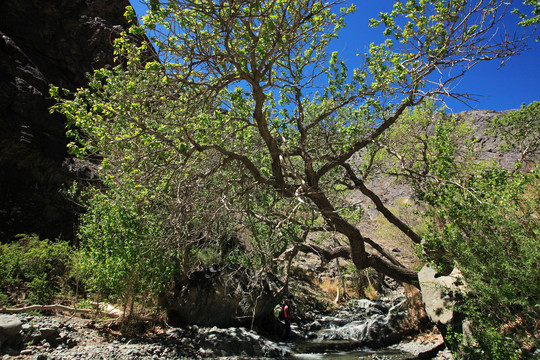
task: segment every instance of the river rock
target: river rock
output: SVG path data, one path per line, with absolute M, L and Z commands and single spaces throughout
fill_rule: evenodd
M 399 342 L 402 338 L 400 331 L 398 329 L 402 319 L 404 318 L 404 314 L 388 314 L 386 315 L 374 315 L 363 321 L 352 322 L 336 330 L 334 337 L 336 339 L 356 340 L 359 344 L 373 348 L 378 348 L 388 346 Z
M 6 347 L 17 347 L 21 344 L 22 340 L 22 336 L 21 332 L 22 328 L 22 323 L 17 317 L 8 315 L 0 315 L 0 352 L 1 354 Z
M 290 351 L 288 347 L 280 345 L 266 339 L 254 332 L 243 328 L 227 328 L 225 329 L 214 327 L 213 328 L 199 329 L 196 339 L 204 354 L 214 356 L 240 356 L 259 357 L 282 358 L 289 355 Z
M 355 346 L 367 346 L 373 348 L 385 347 L 399 342 L 402 338 L 400 329 L 402 322 L 406 315 L 404 308 L 405 299 L 402 295 L 393 299 L 371 301 L 365 299 L 353 300 L 349 302 L 348 306 L 341 309 L 331 317 L 325 317 L 320 320 L 323 324 L 323 337 L 329 340 L 351 340 L 356 342 Z

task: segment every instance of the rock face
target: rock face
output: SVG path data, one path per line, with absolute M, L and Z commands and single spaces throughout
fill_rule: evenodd
M 492 161 L 504 168 L 509 170 L 513 169 L 514 164 L 519 158 L 519 152 L 515 150 L 508 152 L 503 152 L 499 150 L 502 141 L 493 136 L 485 134 L 487 133 L 489 126 L 489 121 L 495 119 L 493 118 L 501 117 L 513 111 L 514 110 L 509 110 L 500 112 L 488 110 L 475 110 L 471 111 L 466 111 L 456 114 L 457 118 L 472 122 L 475 130 L 474 135 L 478 145 L 482 147 L 481 160 Z
M 70 184 L 77 172 L 66 151 L 65 120 L 57 114 L 49 114 L 49 108 L 53 103 L 48 94 L 49 84 L 73 90 L 85 84 L 86 73 L 113 63 L 112 41 L 128 25 L 123 16 L 129 0 L 50 0 L 45 2 L 37 0 L 2 0 L 0 7 L 0 241 L 8 240 L 18 233 L 34 233 L 51 238 L 59 237 L 72 238 L 75 218 L 75 208 L 58 192 L 64 184 Z
M 194 325 L 210 327 L 215 326 L 224 328 L 233 326 L 252 327 L 268 332 L 275 333 L 279 327 L 279 323 L 275 317 L 274 312 L 275 305 L 279 303 L 278 292 L 279 287 L 278 280 L 256 274 L 253 270 L 229 265 L 222 266 L 211 266 L 203 270 L 191 274 L 188 279 L 179 283 L 173 298 L 167 306 L 169 324 L 176 326 Z

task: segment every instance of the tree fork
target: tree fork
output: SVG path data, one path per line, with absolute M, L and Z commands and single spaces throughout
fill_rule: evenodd
M 367 254 L 365 247 L 366 240 L 355 226 L 349 223 L 341 217 L 333 207 L 325 195 L 317 191 L 313 190 L 308 192 L 308 195 L 319 209 L 329 224 L 339 233 L 343 234 L 348 238 L 351 249 L 350 255 L 353 262 L 358 269 L 362 269 L 370 267 L 400 282 L 404 282 L 413 285 L 417 286 L 418 282 L 417 272 L 408 269 L 395 263 L 388 262 L 380 257 L 373 255 Z

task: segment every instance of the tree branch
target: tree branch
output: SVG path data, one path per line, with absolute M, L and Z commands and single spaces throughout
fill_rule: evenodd
M 382 201 L 374 192 L 367 188 L 362 180 L 357 177 L 349 164 L 341 164 L 346 170 L 349 177 L 353 182 L 356 188 L 357 188 L 365 195 L 370 198 L 375 205 L 378 211 L 382 213 L 387 220 L 394 225 L 406 235 L 415 243 L 420 244 L 422 240 L 420 236 L 413 231 L 410 227 L 398 218 L 386 207 Z

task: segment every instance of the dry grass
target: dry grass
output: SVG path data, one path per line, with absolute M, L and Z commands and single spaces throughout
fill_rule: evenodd
M 376 289 L 370 284 L 366 286 L 345 286 L 345 289 L 343 289 L 340 283 L 337 279 L 325 278 L 321 281 L 315 281 L 315 285 L 317 285 L 322 291 L 328 295 L 329 299 L 332 299 L 335 303 L 338 293 L 338 287 L 339 289 L 339 301 L 352 298 L 366 298 L 372 300 L 377 299 L 379 295 Z
M 317 281 L 318 285 L 324 292 L 329 294 L 335 296 L 337 291 L 338 281 L 330 278 L 326 278 L 321 282 L 322 281 Z
M 378 299 L 379 295 L 376 289 L 370 284 L 368 284 L 363 290 L 365 297 L 370 300 L 374 300 Z

